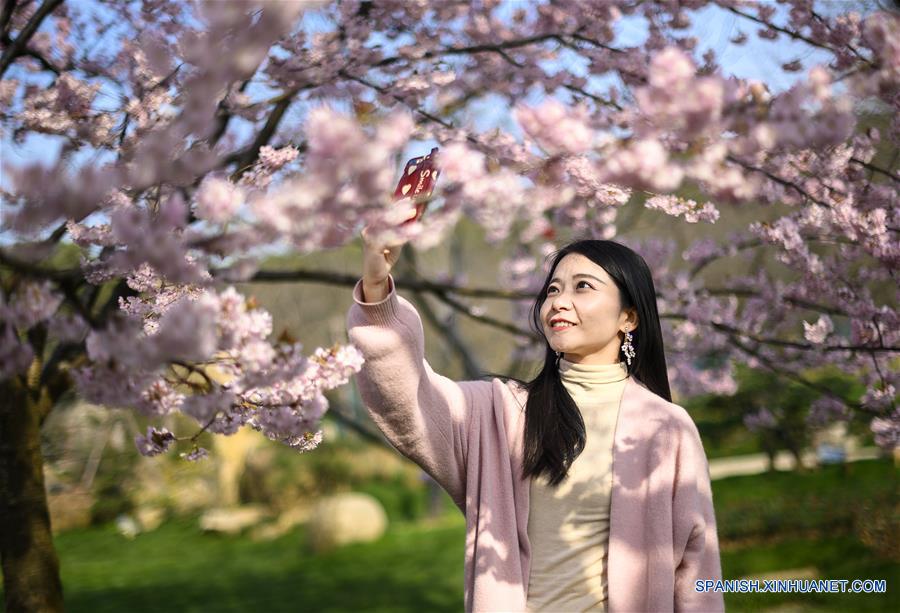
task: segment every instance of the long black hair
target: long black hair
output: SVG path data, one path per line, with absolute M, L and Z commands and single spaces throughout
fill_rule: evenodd
M 655 289 L 650 270 L 644 259 L 630 248 L 614 241 L 585 239 L 573 242 L 556 252 L 542 288 L 532 307 L 531 325 L 543 341 L 546 349 L 543 367 L 532 381 L 518 381 L 529 391 L 526 405 L 525 442 L 523 465 L 525 478 L 545 474 L 549 483 L 555 486 L 566 478 L 570 466 L 583 450 L 586 442 L 585 425 L 579 409 L 563 385 L 558 368 L 558 357 L 544 334 L 541 312 L 550 282 L 559 263 L 565 256 L 574 253 L 581 254 L 603 268 L 614 281 L 619 290 L 622 310 L 635 310 L 638 317 L 637 329 L 632 333 L 635 356 L 627 372 L 651 391 L 671 402 L 671 397 Z

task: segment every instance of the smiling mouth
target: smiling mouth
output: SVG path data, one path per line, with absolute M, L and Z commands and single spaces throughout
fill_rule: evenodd
M 561 323 L 551 324 L 551 331 L 560 331 L 575 327 L 578 324 Z

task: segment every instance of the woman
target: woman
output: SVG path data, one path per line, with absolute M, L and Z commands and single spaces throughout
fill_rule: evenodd
M 533 309 L 533 322 L 547 345 L 543 370 L 530 383 L 503 380 L 454 382 L 434 372 L 425 359 L 423 325 L 413 305 L 396 294 L 390 273 L 403 245 L 378 245 L 364 232 L 364 274 L 356 286 L 348 318 L 348 335 L 367 360 L 357 379 L 363 402 L 376 424 L 399 451 L 422 467 L 447 491 L 466 517 L 465 607 L 467 611 L 596 610 L 623 611 L 724 610 L 722 593 L 695 591 L 696 580 L 722 578 L 707 462 L 696 427 L 684 409 L 671 403 L 653 281 L 645 260 L 628 248 L 612 241 L 586 240 L 570 244 L 557 253 Z

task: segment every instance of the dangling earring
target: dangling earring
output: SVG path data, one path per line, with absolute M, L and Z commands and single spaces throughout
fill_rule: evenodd
M 625 354 L 627 365 L 630 366 L 635 355 L 635 351 L 634 347 L 632 343 L 633 337 L 626 327 L 625 334 L 625 339 L 621 346 L 621 350 Z

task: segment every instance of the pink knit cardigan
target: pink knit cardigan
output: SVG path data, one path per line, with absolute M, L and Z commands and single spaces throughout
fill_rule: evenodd
M 515 383 L 498 380 L 456 382 L 434 372 L 425 359 L 423 325 L 414 307 L 395 292 L 392 278 L 388 297 L 376 303 L 364 303 L 360 281 L 353 290 L 354 302 L 347 315 L 349 340 L 363 353 L 366 362 L 356 379 L 366 409 L 392 445 L 428 473 L 446 490 L 466 517 L 465 582 L 465 611 L 525 611 L 531 551 L 527 533 L 529 506 L 529 482 L 522 474 L 526 392 Z M 721 579 L 718 543 L 707 460 L 695 425 L 684 409 L 657 396 L 630 376 L 623 395 L 614 440 L 608 562 L 609 612 L 648 611 L 724 611 L 722 593 L 694 591 L 696 579 Z

